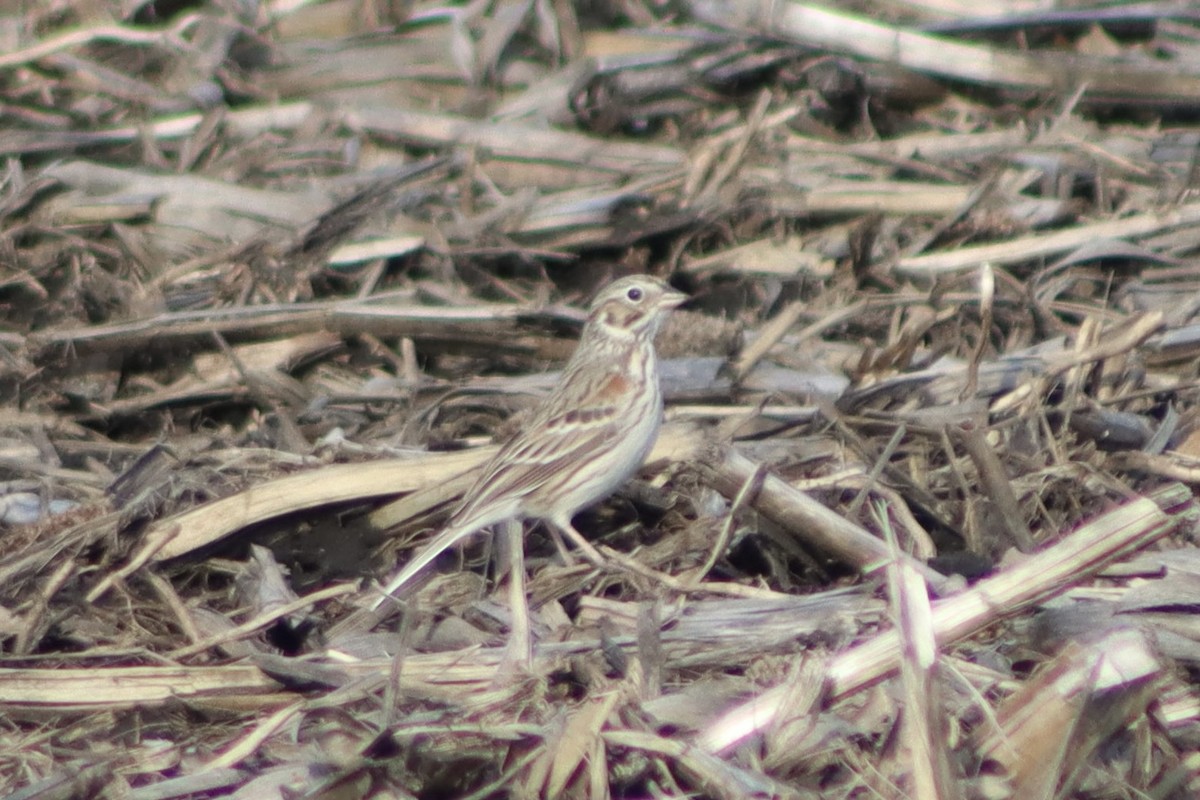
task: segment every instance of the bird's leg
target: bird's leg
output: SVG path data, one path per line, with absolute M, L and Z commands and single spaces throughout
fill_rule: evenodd
M 601 570 L 655 578 L 661 582 L 676 587 L 680 586 L 679 582 L 669 576 L 663 575 L 638 563 L 635 559 L 606 547 L 607 554 L 601 552 L 583 537 L 573 525 L 569 517 L 565 520 L 556 519 L 553 524 L 578 546 L 586 560 Z
M 552 525 L 568 537 L 579 549 L 586 560 L 598 567 L 606 569 L 611 567 L 611 563 L 589 542 L 575 528 L 570 518 L 551 520 Z
M 547 522 L 544 526 L 548 532 L 564 566 L 572 566 L 576 561 L 575 557 L 571 554 L 567 547 L 557 526 L 554 524 Z
M 524 546 L 523 526 L 519 520 L 510 520 L 499 525 L 501 534 L 505 540 L 505 549 L 508 554 L 508 575 L 509 601 L 511 617 L 509 641 L 497 675 L 497 681 L 503 680 L 507 665 L 512 665 L 527 674 L 532 670 L 533 646 L 525 577 Z

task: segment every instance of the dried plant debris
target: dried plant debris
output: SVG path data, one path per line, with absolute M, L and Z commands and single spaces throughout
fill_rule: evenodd
M 0 795 L 23 798 L 711 797 L 1188 798 L 1198 796 L 1200 549 L 1200 201 L 1196 199 L 1200 18 L 1186 2 L 1044 8 L 938 3 L 557 2 L 70 3 L 59 0 L 0 8 Z M 440 557 L 399 597 L 383 603 L 380 586 L 436 533 L 493 448 L 521 427 L 574 348 L 589 297 L 613 278 L 648 271 L 692 296 L 659 337 L 667 424 L 639 476 L 574 521 L 607 563 L 567 560 L 540 526 L 478 534 Z

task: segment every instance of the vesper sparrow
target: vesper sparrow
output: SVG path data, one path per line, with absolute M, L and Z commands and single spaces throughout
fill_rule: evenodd
M 573 527 L 573 514 L 610 494 L 639 468 L 657 438 L 663 410 L 654 339 L 668 313 L 688 298 L 656 278 L 633 275 L 610 284 L 593 300 L 580 342 L 555 389 L 539 404 L 530 422 L 487 463 L 448 521 L 445 528 L 387 583 L 385 595 L 395 593 L 445 550 L 484 527 L 515 518 L 541 519 L 566 534 L 594 561 L 599 555 Z

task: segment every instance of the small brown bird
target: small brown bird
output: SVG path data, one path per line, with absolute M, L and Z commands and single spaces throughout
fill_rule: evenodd
M 447 522 L 446 527 L 387 583 L 385 595 L 395 593 L 445 550 L 484 527 L 515 518 L 540 519 L 562 531 L 594 559 L 597 553 L 573 527 L 572 517 L 583 508 L 609 495 L 637 470 L 653 446 L 660 427 L 663 408 L 654 339 L 669 312 L 688 298 L 651 276 L 631 276 L 610 283 L 593 301 L 580 341 L 555 389 L 541 402 L 527 426 L 504 445 L 486 465 Z

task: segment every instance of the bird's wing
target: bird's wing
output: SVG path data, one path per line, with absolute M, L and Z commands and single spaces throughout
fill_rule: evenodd
M 464 503 L 451 518 L 449 525 L 460 525 L 496 504 L 525 497 L 553 479 L 591 460 L 588 453 L 597 453 L 622 428 L 622 420 L 629 407 L 628 396 L 632 387 L 626 377 L 615 369 L 601 374 L 585 390 L 568 395 L 557 391 L 547 399 L 526 428 L 502 447 L 485 467 L 476 482 L 464 497 Z M 565 385 L 582 388 L 579 382 L 564 381 Z
M 614 371 L 597 377 L 596 381 L 573 398 L 563 399 L 557 391 L 548 398 L 525 429 L 505 445 L 488 463 L 464 498 L 464 503 L 448 520 L 445 528 L 425 545 L 384 587 L 384 592 L 371 607 L 378 607 L 390 595 L 402 588 L 440 554 L 485 526 L 497 521 L 496 507 L 519 501 L 555 478 L 566 479 L 570 471 L 591 460 L 591 455 L 600 452 L 620 429 L 622 419 L 630 407 L 624 394 L 631 388 L 620 373 Z M 576 389 L 586 387 L 577 381 Z
M 466 497 L 464 504 L 451 518 L 450 524 L 458 525 L 495 504 L 525 497 L 543 487 L 548 481 L 564 475 L 589 459 L 588 454 L 597 452 L 612 437 L 618 415 L 615 407 L 593 410 L 586 422 L 553 418 L 548 426 L 536 428 L 538 435 L 520 435 L 514 439 L 495 456 Z

